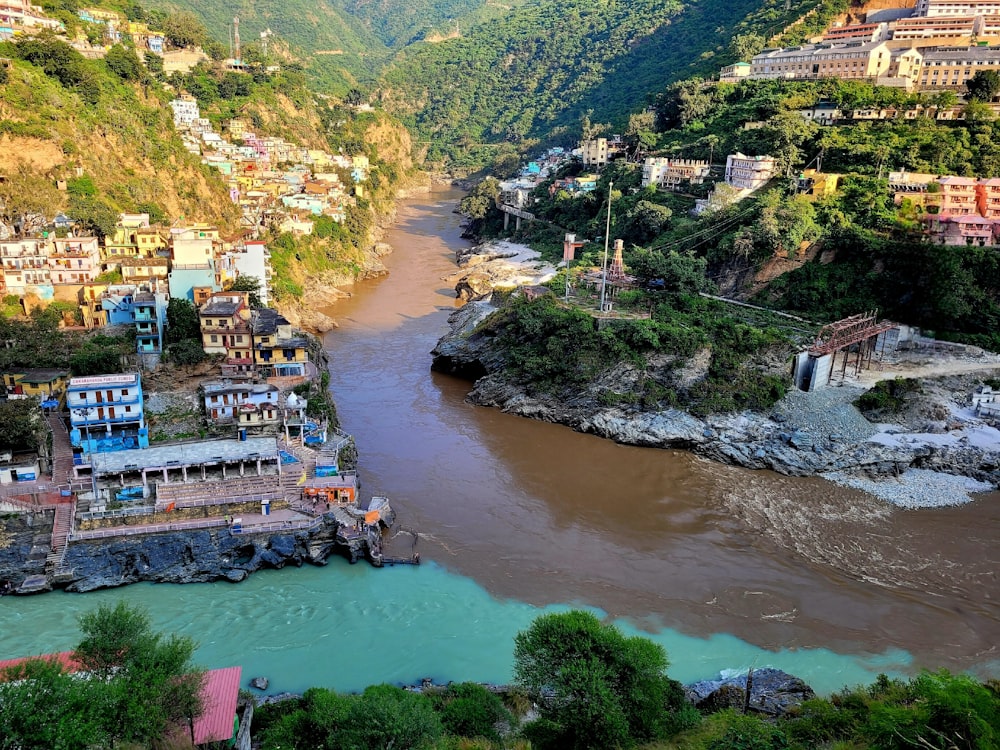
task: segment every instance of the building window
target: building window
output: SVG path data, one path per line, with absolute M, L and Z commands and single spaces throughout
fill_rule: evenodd
M 217 335 L 214 335 L 214 334 L 210 336 L 210 339 L 212 343 L 217 343 L 218 339 Z

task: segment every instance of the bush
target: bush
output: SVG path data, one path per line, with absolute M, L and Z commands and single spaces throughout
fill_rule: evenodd
M 475 683 L 463 683 L 449 686 L 434 702 L 440 704 L 439 713 L 443 726 L 448 733 L 463 737 L 481 737 L 500 742 L 501 737 L 496 728 L 497 724 L 511 721 L 511 717 L 499 697 L 482 686 Z
M 194 339 L 184 339 L 168 346 L 166 353 L 168 361 L 180 366 L 190 366 L 199 364 L 205 360 L 207 356 L 199 341 Z
M 787 738 L 782 730 L 763 719 L 756 716 L 731 713 L 726 717 L 726 729 L 723 735 L 712 740 L 708 746 L 708 750 L 782 750 L 788 747 Z

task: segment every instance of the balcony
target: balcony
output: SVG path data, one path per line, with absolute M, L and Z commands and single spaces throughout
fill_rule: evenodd
M 140 403 L 142 399 L 141 394 L 137 393 L 132 395 L 120 396 L 113 399 L 95 400 L 97 399 L 82 399 L 74 397 L 74 392 L 71 388 L 68 407 L 72 409 L 95 409 L 109 406 L 126 405 L 130 405 Z
M 114 424 L 134 423 L 141 424 L 143 420 L 142 414 L 134 414 L 116 415 L 114 418 L 106 414 L 102 419 L 95 414 L 84 416 L 78 414 L 79 409 L 70 408 L 71 422 L 71 427 L 87 427 Z
M 157 323 L 159 322 L 154 310 L 136 308 L 134 320 L 138 323 L 145 322 Z
M 249 357 L 245 358 L 235 357 L 228 357 L 226 360 L 226 364 L 231 365 L 248 366 L 253 364 L 253 360 Z
M 158 327 L 156 323 L 137 323 L 136 328 L 136 334 L 139 336 L 158 336 Z

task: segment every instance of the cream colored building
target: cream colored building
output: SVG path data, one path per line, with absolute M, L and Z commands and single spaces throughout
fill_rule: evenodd
M 829 78 L 852 79 L 871 79 L 888 74 L 892 63 L 892 55 L 886 42 L 861 43 L 853 42 L 842 44 L 820 44 L 765 51 L 755 56 L 751 62 L 750 78 L 779 79 L 808 79 Z
M 947 48 L 929 49 L 924 52 L 916 86 L 921 90 L 946 90 L 964 91 L 966 82 L 972 78 L 976 72 L 983 70 L 1000 70 L 1000 47 L 982 47 L 975 46 L 962 48 Z
M 728 155 L 725 174 L 725 182 L 738 189 L 753 191 L 763 186 L 774 176 L 776 168 L 775 158 L 768 156 L 748 156 L 741 153 Z

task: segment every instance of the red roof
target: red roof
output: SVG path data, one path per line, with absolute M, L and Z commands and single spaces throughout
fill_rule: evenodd
M 54 654 L 42 655 L 31 657 L 22 657 L 4 660 L 0 660 L 0 671 L 22 664 L 27 661 L 35 659 L 49 661 L 58 661 L 67 671 L 74 672 L 79 671 L 83 667 L 73 659 L 73 652 L 69 651 Z
M 236 714 L 242 668 L 237 666 L 222 669 L 212 670 L 207 673 L 202 695 L 204 703 L 204 711 L 194 724 L 195 745 L 201 745 L 206 743 L 228 740 L 233 736 L 234 720 Z
M 202 715 L 194 722 L 195 745 L 228 740 L 233 736 L 234 724 L 238 701 L 242 668 L 238 666 L 208 671 L 202 693 L 204 708 Z M 32 659 L 40 659 L 60 662 L 68 671 L 75 672 L 82 669 L 82 665 L 73 659 L 73 652 L 67 651 L 54 654 L 0 660 L 0 672 L 9 667 L 13 667 Z

